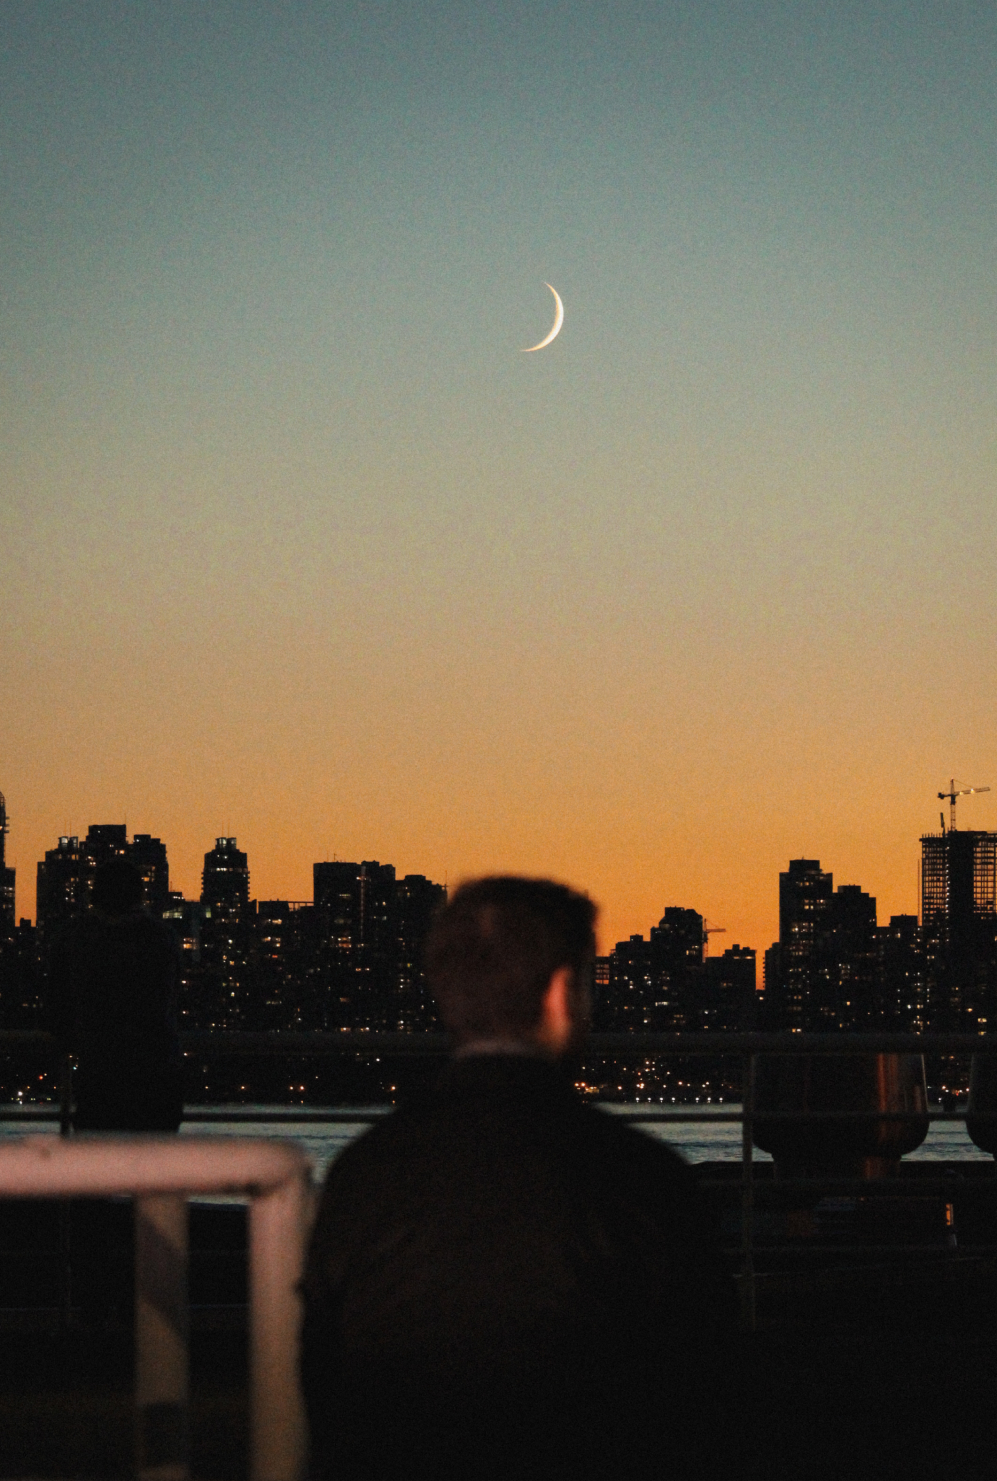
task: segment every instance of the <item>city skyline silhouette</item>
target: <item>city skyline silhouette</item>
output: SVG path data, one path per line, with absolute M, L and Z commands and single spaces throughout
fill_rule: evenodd
M 687 901 L 759 951 L 775 936 L 777 871 L 812 855 L 877 897 L 884 915 L 916 911 L 917 844 L 950 777 L 995 786 L 995 596 L 993 203 L 997 195 L 997 18 L 987 7 L 726 5 L 543 9 L 380 6 L 56 7 L 11 0 L 0 18 L 0 132 L 5 233 L 0 410 L 0 772 L 11 810 L 10 860 L 30 871 L 54 837 L 111 817 L 169 839 L 175 879 L 191 894 L 207 839 L 234 834 L 256 860 L 262 898 L 305 897 L 311 859 L 377 857 L 449 882 L 495 870 L 556 876 L 601 902 L 604 945 L 646 928 L 667 900 Z M 551 282 L 567 308 L 557 340 L 526 355 L 549 320 Z M 963 799 L 965 827 L 997 824 L 993 795 Z

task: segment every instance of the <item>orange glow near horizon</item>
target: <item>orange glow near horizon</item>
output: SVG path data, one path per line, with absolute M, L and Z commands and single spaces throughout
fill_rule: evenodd
M 444 882 L 498 870 L 550 875 L 587 890 L 601 906 L 601 947 L 649 930 L 669 904 L 695 908 L 724 931 L 710 945 L 766 948 L 777 935 L 778 872 L 802 855 L 877 897 L 879 918 L 917 911 L 918 835 L 937 826 L 937 794 L 953 774 L 997 789 L 997 445 L 991 202 L 997 195 L 996 13 L 969 6 L 951 28 L 901 6 L 869 20 L 858 7 L 583 7 L 552 18 L 538 8 L 479 7 L 465 28 L 443 7 L 289 7 L 282 20 L 248 0 L 220 22 L 210 7 L 69 7 L 55 28 L 40 7 L 21 5 L 0 60 L 4 127 L 4 304 L 0 344 L 0 788 L 8 799 L 19 914 L 33 915 L 36 863 L 62 833 L 113 820 L 166 841 L 174 885 L 196 896 L 204 853 L 224 834 L 247 850 L 256 898 L 309 898 L 316 859 L 376 859 Z M 549 281 L 569 306 L 560 332 L 541 354 L 521 354 L 550 319 Z M 997 791 L 960 802 L 962 826 L 997 827 Z

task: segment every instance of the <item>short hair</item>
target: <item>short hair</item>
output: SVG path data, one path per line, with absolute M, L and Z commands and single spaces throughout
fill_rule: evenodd
M 116 857 L 99 865 L 94 874 L 92 899 L 94 907 L 101 912 L 111 915 L 125 914 L 141 905 L 144 899 L 144 884 L 142 876 L 135 864 L 123 857 Z
M 580 978 L 594 956 L 596 907 L 589 898 L 553 881 L 510 876 L 480 878 L 462 885 L 436 919 L 425 943 L 426 974 L 445 1026 L 460 1043 L 479 1038 L 518 1038 L 539 1027 L 544 995 L 554 972 L 568 966 Z

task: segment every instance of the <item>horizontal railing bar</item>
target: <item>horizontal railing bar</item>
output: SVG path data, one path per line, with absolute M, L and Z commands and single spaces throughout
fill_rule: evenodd
M 843 1054 L 891 1052 L 941 1054 L 997 1053 L 997 1036 L 951 1033 L 912 1034 L 900 1032 L 871 1030 L 862 1032 L 822 1033 L 701 1031 L 686 1033 L 591 1034 L 586 1042 L 584 1055 L 606 1052 L 623 1055 L 644 1046 L 655 1053 L 736 1054 L 791 1054 L 816 1053 Z
M 373 1121 L 393 1113 L 395 1105 L 380 1105 L 356 1110 L 341 1109 L 265 1107 L 258 1110 L 228 1110 L 190 1106 L 185 1109 L 185 1119 L 192 1121 L 323 1121 L 347 1123 Z M 881 1121 L 965 1123 L 967 1112 L 892 1112 L 868 1111 L 818 1112 L 814 1111 L 756 1112 L 752 1116 L 753 1122 L 774 1120 L 791 1122 L 803 1119 L 810 1121 Z M 615 1102 L 588 1101 L 592 1104 L 627 1122 L 712 1125 L 741 1124 L 744 1115 L 738 1111 L 713 1114 L 701 1109 L 685 1113 L 636 1107 Z M 0 1107 L 0 1119 L 17 1120 L 17 1112 L 9 1115 Z M 58 1110 L 54 1109 L 49 1115 L 58 1120 Z
M 752 1119 L 756 1125 L 761 1122 L 792 1122 L 803 1120 L 810 1122 L 849 1122 L 860 1121 L 919 1122 L 924 1120 L 965 1121 L 967 1113 L 946 1112 L 865 1110 L 822 1111 L 813 1109 L 774 1111 L 755 1108 Z
M 251 1192 L 254 1196 L 279 1189 L 304 1173 L 310 1165 L 304 1152 L 292 1143 L 277 1140 L 124 1135 L 107 1138 L 96 1135 L 68 1140 L 37 1136 L 0 1144 L 0 1197 L 113 1197 L 119 1195 L 177 1192 L 182 1194 Z
M 974 1192 L 993 1193 L 997 1181 L 994 1177 L 961 1179 L 957 1173 L 947 1177 L 937 1174 L 933 1176 L 904 1178 L 886 1177 L 866 1180 L 833 1176 L 767 1179 L 757 1181 L 754 1193 L 761 1196 L 793 1192 L 822 1193 L 826 1197 L 853 1196 L 860 1198 L 902 1195 L 914 1198 L 932 1193 Z M 698 1187 L 729 1190 L 736 1186 L 737 1178 L 702 1177 L 698 1181 Z M 971 1165 L 988 1167 L 984 1159 L 974 1160 Z M 740 1164 L 732 1160 L 729 1165 L 736 1169 Z M 923 1162 L 915 1166 L 931 1165 Z
M 894 1112 L 873 1110 L 849 1111 L 769 1111 L 756 1109 L 752 1115 L 753 1123 L 776 1121 L 781 1122 L 793 1122 L 803 1120 L 810 1122 L 868 1121 L 919 1122 L 926 1119 L 930 1122 L 966 1122 L 968 1112 Z M 739 1123 L 744 1119 L 741 1112 L 711 1114 L 702 1110 L 688 1114 L 667 1111 L 659 1114 L 652 1108 L 645 1110 L 638 1107 L 616 1109 L 614 1102 L 589 1102 L 603 1107 L 614 1106 L 613 1114 L 632 1122 L 667 1122 L 709 1124 Z M 991 1115 L 985 1119 L 997 1120 L 997 1115 Z
M 396 1110 L 392 1103 L 359 1108 L 328 1108 L 305 1106 L 220 1107 L 189 1105 L 184 1110 L 184 1120 L 200 1122 L 260 1123 L 313 1122 L 320 1124 L 363 1124 L 381 1119 Z M 756 1111 L 752 1121 L 807 1122 L 869 1121 L 951 1123 L 966 1122 L 968 1112 L 813 1111 Z M 588 1101 L 615 1116 L 632 1123 L 720 1125 L 742 1123 L 743 1115 L 741 1111 L 716 1112 L 700 1107 L 683 1111 L 604 1101 Z M 56 1102 L 0 1104 L 0 1122 L 47 1122 L 60 1120 L 60 1108 Z
M 686 1031 L 674 1032 L 595 1033 L 588 1037 L 584 1055 L 617 1057 L 678 1055 L 811 1054 L 844 1054 L 892 1052 L 952 1055 L 997 1053 L 997 1036 L 962 1033 L 916 1034 L 877 1030 L 865 1032 L 827 1033 Z M 435 1032 L 295 1031 L 189 1030 L 180 1035 L 186 1053 L 328 1055 L 357 1053 L 387 1055 L 444 1056 L 452 1045 L 447 1035 Z M 55 1039 L 45 1030 L 0 1030 L 0 1050 L 31 1047 L 55 1048 Z
M 959 1245 L 955 1248 L 945 1243 L 911 1244 L 898 1243 L 829 1245 L 815 1240 L 806 1244 L 802 1242 L 784 1245 L 753 1244 L 754 1255 L 822 1255 L 869 1255 L 876 1254 L 882 1257 L 899 1254 L 933 1254 L 950 1258 L 962 1254 L 993 1253 L 994 1247 L 990 1245 L 979 1246 Z M 730 1245 L 720 1246 L 726 1255 L 738 1254 L 739 1247 Z M 897 1268 L 894 1259 L 890 1268 Z
M 838 1053 L 901 1052 L 944 1054 L 997 1053 L 997 1038 L 967 1034 L 923 1035 L 878 1032 L 830 1034 L 682 1032 L 676 1033 L 590 1034 L 583 1051 L 585 1056 L 677 1055 Z M 342 1054 L 357 1053 L 440 1056 L 448 1054 L 452 1045 L 447 1035 L 436 1033 L 371 1033 L 355 1030 L 339 1032 L 186 1032 L 181 1037 L 185 1049 L 192 1054 L 209 1049 L 233 1054 L 244 1053 Z
M 372 1124 L 392 1114 L 396 1108 L 392 1104 L 358 1109 L 343 1108 L 271 1107 L 260 1109 L 221 1108 L 192 1106 L 185 1107 L 184 1120 L 191 1123 L 246 1123 L 281 1124 L 285 1123 L 344 1124 Z

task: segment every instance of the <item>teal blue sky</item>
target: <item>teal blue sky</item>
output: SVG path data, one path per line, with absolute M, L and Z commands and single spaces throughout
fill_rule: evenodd
M 314 858 L 376 857 L 441 878 L 501 867 L 553 873 L 590 888 L 603 905 L 607 939 L 648 927 L 668 904 L 692 905 L 758 948 L 775 934 L 776 872 L 802 853 L 878 894 L 882 912 L 916 909 L 917 835 L 938 819 L 934 794 L 952 774 L 995 787 L 995 207 L 997 203 L 997 10 L 985 4 L 113 4 L 8 4 L 0 15 L 0 638 L 4 660 L 0 755 L 21 913 L 33 913 L 33 863 L 66 827 L 118 820 L 167 838 L 177 885 L 195 892 L 200 855 L 225 831 L 249 848 L 255 894 L 306 897 Z M 550 281 L 565 301 L 564 330 L 547 351 L 522 355 L 551 325 Z M 964 803 L 966 823 L 997 827 L 991 802 Z

